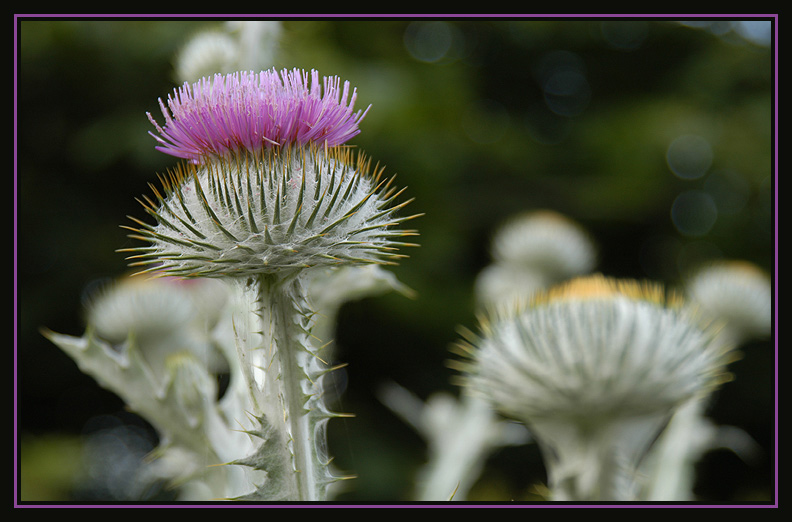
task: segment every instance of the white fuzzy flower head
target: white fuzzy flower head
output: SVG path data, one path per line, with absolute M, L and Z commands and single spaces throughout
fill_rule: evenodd
M 701 269 L 690 278 L 686 288 L 690 299 L 695 302 L 707 313 L 715 319 L 725 322 L 728 332 L 738 343 L 750 338 L 761 338 L 770 334 L 772 319 L 772 290 L 769 276 L 757 266 L 744 261 L 726 261 L 716 263 Z
M 230 68 L 236 65 L 235 58 L 238 53 L 238 44 L 229 34 L 218 30 L 209 30 L 197 34 L 190 39 L 179 52 L 175 66 L 175 76 L 181 81 L 194 81 L 202 77 L 211 75 L 217 72 L 231 72 Z
M 216 279 L 186 280 L 174 278 L 141 279 L 125 277 L 103 288 L 90 298 L 86 308 L 86 320 L 91 337 L 95 336 L 102 343 L 107 342 L 123 357 L 130 357 L 130 351 L 143 357 L 148 372 L 159 382 L 166 382 L 169 374 L 168 361 L 180 353 L 188 353 L 202 364 L 204 368 L 214 372 L 225 371 L 227 363 L 217 349 L 211 338 L 211 332 L 217 324 L 229 298 L 229 287 Z
M 543 450 L 556 500 L 620 500 L 631 499 L 631 481 L 639 460 L 676 407 L 693 397 L 706 394 L 729 378 L 724 370 L 730 359 L 730 349 L 717 342 L 716 333 L 677 297 L 667 296 L 661 287 L 594 276 L 578 278 L 536 296 L 529 305 L 510 314 L 502 312 L 483 323 L 480 335 L 469 334 L 459 347 L 474 360 L 457 366 L 463 371 L 462 381 L 472 392 L 482 395 L 505 414 L 522 420 L 534 434 Z
M 180 82 L 193 82 L 203 77 L 208 77 L 218 73 L 229 73 L 240 70 L 257 70 L 273 63 L 278 41 L 282 32 L 281 22 L 272 20 L 234 20 L 200 31 L 189 38 L 176 55 L 174 70 L 176 80 Z
M 594 267 L 596 259 L 596 247 L 583 228 L 569 218 L 549 209 L 518 214 L 508 219 L 497 230 L 492 240 L 491 251 L 493 262 L 480 273 L 476 280 L 475 289 L 478 302 L 485 307 L 511 306 L 514 302 L 526 301 L 535 293 L 569 278 L 589 273 Z
M 396 217 L 396 212 L 408 202 L 393 204 L 398 194 L 381 175 L 381 171 L 371 174 L 365 156 L 356 156 L 345 148 L 294 147 L 286 149 L 274 148 L 245 153 L 200 164 L 183 164 L 163 179 L 164 194 L 153 188 L 157 202 L 147 198 L 141 204 L 158 221 L 154 227 L 132 217 L 139 226 L 130 237 L 148 241 L 150 246 L 128 249 L 136 254 L 129 258 L 137 265 L 153 265 L 149 270 L 180 277 L 241 277 L 258 274 L 281 273 L 317 266 L 352 264 L 392 263 L 399 258 L 398 247 L 410 244 L 397 241 L 401 236 L 414 234 L 414 231 L 397 229 L 398 224 L 410 217 Z
M 86 310 L 86 322 L 94 328 L 99 337 L 113 344 L 119 344 L 127 340 L 131 333 L 138 340 L 166 336 L 184 329 L 193 321 L 196 314 L 195 304 L 183 286 L 171 280 L 160 279 L 155 282 L 138 279 L 127 279 L 107 286 L 91 297 Z
M 547 209 L 518 215 L 507 220 L 498 230 L 493 238 L 491 249 L 494 262 L 516 266 L 535 272 L 548 279 L 558 281 L 590 272 L 594 267 L 596 255 L 593 243 L 586 232 L 575 222 L 561 214 Z
M 666 298 L 662 287 L 612 279 L 597 275 L 575 279 L 538 295 L 524 310 L 491 318 L 482 326 L 482 335 L 469 341 L 475 360 L 466 370 L 468 386 L 488 396 L 503 411 L 525 420 L 554 416 L 585 417 L 629 415 L 671 410 L 678 404 L 696 394 L 708 391 L 723 379 L 728 350 L 714 342 L 714 332 L 677 298 Z
M 475 282 L 475 293 L 477 301 L 482 307 L 496 308 L 504 306 L 512 306 L 516 303 L 528 300 L 536 293 L 551 285 L 551 281 L 545 276 L 537 271 L 527 270 L 521 267 L 503 263 L 493 263 L 483 268 L 477 276 Z

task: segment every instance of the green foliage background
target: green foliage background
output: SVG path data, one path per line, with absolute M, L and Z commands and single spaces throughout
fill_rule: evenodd
M 426 457 L 422 440 L 377 400 L 378 389 L 384 382 L 395 381 L 424 398 L 441 389 L 455 393 L 445 362 L 458 325 L 474 326 L 473 280 L 489 261 L 488 242 L 493 229 L 512 213 L 539 208 L 560 211 L 584 225 L 600 247 L 599 270 L 609 275 L 680 283 L 689 269 L 712 258 L 744 259 L 775 272 L 775 227 L 773 155 L 774 56 L 772 47 L 749 42 L 732 31 L 724 34 L 667 20 L 371 19 L 285 20 L 274 68 L 317 68 L 322 75 L 337 75 L 359 88 L 358 108 L 373 105 L 355 142 L 407 188 L 411 210 L 426 215 L 413 223 L 421 231 L 420 246 L 393 272 L 417 293 L 415 300 L 394 294 L 352 303 L 343 309 L 338 329 L 339 358 L 349 364 L 347 389 L 335 408 L 357 415 L 330 423 L 331 449 L 338 467 L 358 475 L 340 501 L 409 501 L 417 470 Z M 155 150 L 146 111 L 158 114 L 157 99 L 173 91 L 172 58 L 190 34 L 221 21 L 194 19 L 25 19 L 18 22 L 17 141 L 18 293 L 17 396 L 22 500 L 92 501 L 97 495 L 79 485 L 79 438 L 95 418 L 111 416 L 145 430 L 145 424 L 125 412 L 119 400 L 101 389 L 37 331 L 41 327 L 76 335 L 83 333 L 82 301 L 100 282 L 127 272 L 123 255 L 114 252 L 130 243 L 119 225 L 142 213 L 134 198 L 148 192 L 147 184 L 175 163 Z M 697 491 L 702 500 L 736 502 L 769 499 L 774 488 L 774 343 L 764 339 L 745 347 L 745 358 L 732 366 L 737 378 L 719 393 L 711 414 L 718 422 L 744 428 L 766 450 L 758 462 L 744 463 L 729 452 L 712 452 L 700 463 Z M 492 456 L 471 500 L 532 500 L 545 475 L 535 446 L 505 449 Z M 718 208 L 717 221 L 704 235 L 685 235 L 674 226 L 669 212 L 677 195 L 690 189 L 710 193 Z M 705 176 L 690 181 L 674 176 L 666 161 L 666 149 L 677 136 L 701 135 L 712 145 L 713 163 Z M 566 115 L 551 111 L 543 90 L 543 70 L 563 59 L 582 70 L 587 97 L 566 99 Z

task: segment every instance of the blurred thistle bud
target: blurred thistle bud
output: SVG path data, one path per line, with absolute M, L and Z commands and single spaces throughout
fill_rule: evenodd
M 149 337 L 157 338 L 174 334 L 190 327 L 196 316 L 197 311 L 194 302 L 173 279 L 163 279 L 155 281 L 135 279 L 122 279 L 117 282 L 106 285 L 88 298 L 86 309 L 86 322 L 94 329 L 99 337 L 114 345 L 120 345 L 132 335 L 140 342 Z
M 491 249 L 494 262 L 526 267 L 541 273 L 552 279 L 561 280 L 587 273 L 593 269 L 595 261 L 595 248 L 587 233 L 576 223 L 562 214 L 547 209 L 521 214 L 506 221 L 494 236 Z
M 547 278 L 542 274 L 519 267 L 503 264 L 493 263 L 482 269 L 475 279 L 475 293 L 477 301 L 484 308 L 492 307 L 497 308 L 502 306 L 511 307 L 514 303 L 528 300 L 536 293 L 546 288 L 550 285 Z
M 189 38 L 176 55 L 174 66 L 174 74 L 177 82 L 193 82 L 203 77 L 219 73 L 229 73 L 242 70 L 259 70 L 268 68 L 274 62 L 280 36 L 282 31 L 281 22 L 273 20 L 233 20 L 199 31 Z
M 458 347 L 473 360 L 457 365 L 463 371 L 462 382 L 472 391 L 482 395 L 502 412 L 525 422 L 541 446 L 555 500 L 632 500 L 635 491 L 633 475 L 643 455 L 678 406 L 693 397 L 707 394 L 730 378 L 725 367 L 730 361 L 730 348 L 718 343 L 712 326 L 703 320 L 677 296 L 667 295 L 661 286 L 595 276 L 578 278 L 537 295 L 530 304 L 508 314 L 502 310 L 482 323 L 480 336 L 470 333 Z
M 178 54 L 178 58 L 174 66 L 176 78 L 180 81 L 194 81 L 205 76 L 220 72 L 230 72 L 235 69 L 236 57 L 238 53 L 238 42 L 228 33 L 217 29 L 200 32 L 191 38 L 183 47 Z
M 562 214 L 547 209 L 519 214 L 510 218 L 499 227 L 493 237 L 491 247 L 492 263 L 479 274 L 476 283 L 476 292 L 479 302 L 485 305 L 509 304 L 516 299 L 524 301 L 536 292 L 570 278 L 586 274 L 593 270 L 596 262 L 596 249 L 592 240 L 582 227 Z
M 230 288 L 218 280 L 183 280 L 175 278 L 162 278 L 150 279 L 124 278 L 102 289 L 89 299 L 86 309 L 86 322 L 95 335 L 123 352 L 127 342 L 131 340 L 155 373 L 160 373 L 165 367 L 165 361 L 176 353 L 189 352 L 213 372 L 226 371 L 227 362 L 214 346 L 211 333 L 218 323 L 230 296 Z
M 275 57 L 279 49 L 279 42 L 283 31 L 282 22 L 275 20 L 234 20 L 225 22 L 225 28 L 239 41 L 239 50 L 237 58 L 238 66 L 233 70 L 259 70 L 268 68 L 276 61 Z
M 725 323 L 726 333 L 732 336 L 732 342 L 740 343 L 752 338 L 763 338 L 770 334 L 772 322 L 772 290 L 769 276 L 757 266 L 745 261 L 725 261 L 712 264 L 699 270 L 687 281 L 686 290 L 690 300 L 695 302 L 710 316 Z

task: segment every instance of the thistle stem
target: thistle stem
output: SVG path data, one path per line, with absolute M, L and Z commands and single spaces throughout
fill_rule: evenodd
M 631 419 L 614 419 L 595 425 L 547 420 L 532 424 L 531 428 L 540 446 L 548 471 L 549 485 L 553 500 L 582 502 L 595 501 L 628 501 L 636 499 L 637 487 L 635 473 L 648 448 L 665 422 L 665 416 L 648 415 Z
M 266 274 L 257 276 L 254 280 L 257 287 L 256 312 L 261 321 L 261 329 L 273 350 L 271 364 L 266 370 L 268 377 L 272 371 L 277 377 L 277 384 L 268 388 L 272 394 L 275 389 L 278 397 L 266 397 L 268 401 L 277 400 L 282 404 L 284 433 L 282 451 L 291 453 L 291 466 L 288 472 L 290 485 L 286 488 L 298 497 L 290 500 L 313 501 L 325 499 L 326 472 L 324 464 L 324 433 L 319 427 L 321 421 L 327 420 L 326 411 L 321 401 L 320 376 L 324 368 L 323 362 L 318 358 L 316 345 L 311 335 L 311 311 L 299 276 L 283 277 Z

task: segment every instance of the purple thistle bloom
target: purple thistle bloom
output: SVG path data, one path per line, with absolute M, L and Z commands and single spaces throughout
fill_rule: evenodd
M 310 85 L 307 72 L 297 69 L 290 72 L 284 69 L 280 74 L 273 69 L 258 73 L 242 72 L 205 78 L 191 85 L 187 82 L 168 97 L 168 108 L 159 100 L 166 124 L 162 127 L 147 113 L 160 136 L 150 133 L 160 144 L 156 149 L 168 154 L 198 162 L 205 156 L 222 156 L 240 149 L 255 150 L 277 146 L 304 145 L 311 143 L 333 147 L 344 143 L 359 133 L 358 125 L 368 110 L 352 112 L 357 95 L 355 88 L 350 94 L 350 82 L 344 82 L 342 91 L 339 77 L 326 77 L 320 84 L 318 71 L 312 70 Z

